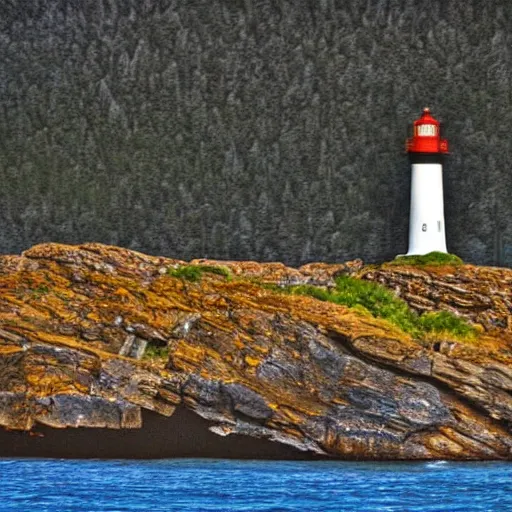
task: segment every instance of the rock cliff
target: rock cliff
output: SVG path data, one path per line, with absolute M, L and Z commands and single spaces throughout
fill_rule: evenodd
M 353 459 L 512 459 L 512 339 L 510 317 L 512 270 L 468 266 L 433 266 L 420 268 L 388 265 L 365 267 L 360 260 L 341 265 L 311 264 L 294 270 L 277 263 L 192 261 L 200 273 L 180 277 L 175 269 L 191 268 L 183 262 L 98 244 L 71 246 L 43 243 L 17 256 L 0 257 L 0 426 L 0 455 L 135 456 L 331 457 Z M 416 339 L 390 323 L 361 311 L 307 297 L 281 293 L 275 285 L 309 283 L 328 287 L 339 274 L 351 274 L 362 279 L 378 281 L 391 288 L 419 311 L 448 309 L 480 325 L 478 338 L 462 340 L 439 334 Z

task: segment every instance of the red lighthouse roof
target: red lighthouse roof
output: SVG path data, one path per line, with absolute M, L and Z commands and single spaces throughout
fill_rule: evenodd
M 406 150 L 410 153 L 433 153 L 448 154 L 448 143 L 446 139 L 440 139 L 440 123 L 432 116 L 427 106 L 418 120 L 414 121 L 413 136 L 406 141 Z

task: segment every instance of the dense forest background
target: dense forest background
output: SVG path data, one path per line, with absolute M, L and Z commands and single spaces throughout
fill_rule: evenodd
M 512 4 L 511 0 L 127 0 L 1 0 L 0 9 L 0 253 L 15 253 L 43 241 L 79 242 L 102 241 L 151 253 L 183 258 L 206 257 L 284 261 L 290 265 L 311 261 L 342 261 L 359 256 L 368 261 L 386 260 L 407 249 L 410 171 L 404 148 L 407 127 L 427 104 L 443 123 L 452 153 L 444 168 L 448 248 L 471 262 L 512 265 Z

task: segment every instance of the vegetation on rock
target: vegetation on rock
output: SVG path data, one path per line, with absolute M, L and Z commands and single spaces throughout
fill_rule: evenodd
M 293 286 L 284 288 L 287 293 L 310 296 L 320 300 L 351 307 L 363 308 L 375 317 L 384 319 L 394 324 L 404 331 L 415 336 L 421 336 L 427 333 L 444 333 L 448 335 L 459 337 L 473 337 L 476 333 L 475 329 L 465 320 L 447 311 L 432 312 L 421 316 L 411 309 L 405 301 L 383 286 L 376 283 L 348 276 L 340 276 L 335 279 L 336 286 L 332 288 L 319 287 L 308 285 Z
M 440 265 L 461 265 L 464 263 L 461 258 L 453 254 L 434 251 L 424 255 L 397 256 L 394 260 L 386 263 L 388 265 L 412 265 L 417 266 Z
M 222 266 L 204 265 L 181 265 L 175 268 L 168 268 L 167 274 L 170 276 L 182 279 L 192 282 L 196 282 L 200 280 L 205 273 L 213 274 L 225 277 L 227 279 L 231 279 L 231 274 L 228 268 Z
M 432 333 L 443 333 L 460 338 L 472 338 L 477 334 L 477 330 L 473 327 L 465 320 L 447 311 L 435 312 L 425 313 L 419 316 L 419 325 L 424 332 Z
M 153 343 L 148 343 L 145 350 L 144 354 L 144 358 L 149 359 L 167 359 L 169 355 L 169 348 L 165 345 L 161 345 Z
M 169 416 L 179 407 L 207 421 L 205 428 L 223 436 L 232 434 L 270 440 L 327 457 L 359 459 L 512 459 L 512 332 L 508 325 L 512 270 L 460 266 L 449 272 L 442 265 L 422 268 L 395 267 L 357 271 L 357 276 L 388 283 L 391 289 L 400 288 L 409 305 L 420 304 L 421 294 L 426 296 L 424 303 L 436 314 L 446 306 L 482 322 L 486 329 L 475 343 L 460 343 L 451 336 L 433 336 L 428 343 L 395 327 L 383 317 L 411 320 L 407 308 L 389 293 L 366 282 L 337 277 L 333 290 L 312 291 L 310 296 L 276 293 L 244 278 L 271 275 L 273 281 L 318 282 L 320 275 L 332 284 L 341 267 L 296 269 L 256 263 L 225 262 L 238 279 L 229 280 L 207 271 L 192 286 L 161 271 L 182 262 L 98 244 L 75 246 L 41 244 L 16 257 L 0 257 L 0 426 L 25 432 L 42 424 L 54 428 L 68 427 L 121 429 L 142 427 L 142 409 Z M 43 447 L 48 439 L 5 432 L 0 443 L 0 456 L 26 440 Z M 447 315 L 432 316 L 425 309 L 423 331 L 455 328 Z M 327 301 L 322 293 L 332 293 L 341 305 Z

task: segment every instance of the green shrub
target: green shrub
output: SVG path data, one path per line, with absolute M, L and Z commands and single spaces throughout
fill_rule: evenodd
M 329 290 L 308 285 L 292 286 L 287 291 L 292 294 L 305 295 L 313 297 L 319 300 L 326 301 L 368 312 L 373 316 L 386 319 L 398 326 L 403 330 L 412 334 L 418 334 L 417 316 L 408 306 L 406 302 L 398 298 L 390 291 L 378 284 L 346 276 L 336 278 L 336 287 Z
M 430 265 L 459 265 L 463 264 L 463 260 L 459 257 L 453 254 L 449 254 L 435 251 L 424 255 L 399 256 L 386 264 L 392 265 L 404 265 L 402 264 L 423 266 Z
M 204 273 L 209 273 L 219 275 L 224 277 L 229 280 L 231 276 L 229 269 L 225 267 L 208 265 L 183 265 L 183 266 L 168 269 L 167 274 L 170 276 L 193 282 L 199 281 L 202 277 Z
M 319 300 L 326 301 L 356 309 L 363 313 L 370 314 L 375 317 L 384 319 L 397 326 L 402 330 L 414 336 L 420 336 L 427 333 L 436 333 L 445 332 L 460 337 L 473 336 L 477 332 L 464 320 L 448 312 L 427 313 L 421 316 L 412 310 L 405 301 L 397 297 L 389 290 L 379 284 L 346 276 L 337 277 L 335 288 L 329 289 L 306 285 L 288 287 L 285 291 L 292 294 L 310 296 Z
M 395 296 L 391 291 L 380 285 L 372 282 L 361 280 L 347 276 L 342 276 L 336 279 L 336 284 L 335 293 L 337 302 L 352 307 L 358 305 L 362 306 L 370 312 L 375 317 L 385 319 L 398 326 L 404 331 L 413 334 L 417 334 L 418 329 L 417 322 L 417 315 L 409 307 L 405 301 Z
M 438 312 L 426 313 L 419 317 L 419 321 L 423 331 L 426 332 L 439 333 L 446 332 L 461 337 L 468 337 L 476 335 L 476 330 L 463 319 L 447 311 Z

